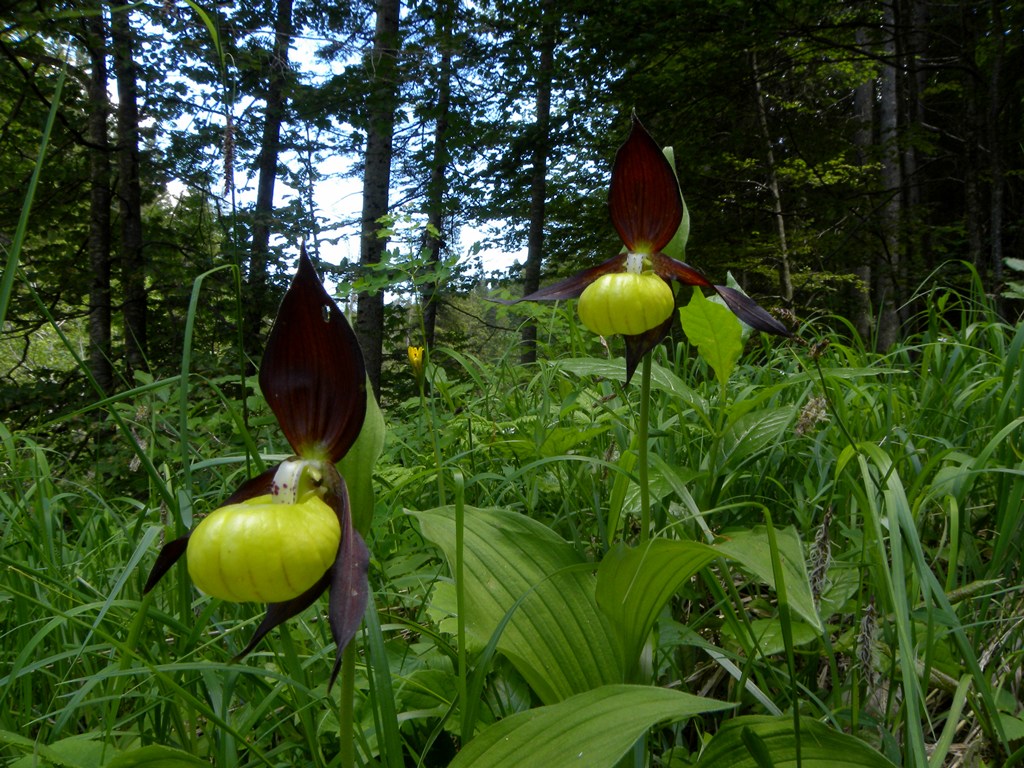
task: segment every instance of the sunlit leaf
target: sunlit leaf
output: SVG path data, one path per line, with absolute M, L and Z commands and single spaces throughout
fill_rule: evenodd
M 793 422 L 796 416 L 796 408 L 792 406 L 781 406 L 749 412 L 740 416 L 730 423 L 722 435 L 717 447 L 719 454 L 718 459 L 720 468 L 730 464 L 734 467 L 744 460 L 776 444 Z
M 701 355 L 714 370 L 720 385 L 724 388 L 742 351 L 742 330 L 739 322 L 733 314 L 725 308 L 707 300 L 699 289 L 695 288 L 690 302 L 679 310 L 683 328 L 690 342 L 697 347 Z
M 679 721 L 700 713 L 730 708 L 731 704 L 663 688 L 646 686 L 609 685 L 582 693 L 557 704 L 536 708 L 510 716 L 488 728 L 466 745 L 451 764 L 450 768 L 521 768 L 525 766 L 579 766 L 587 768 L 612 768 L 645 732 L 658 723 Z
M 599 606 L 609 618 L 614 629 L 620 636 L 625 653 L 627 669 L 636 664 L 643 646 L 662 608 L 680 586 L 719 555 L 712 547 L 696 542 L 661 539 L 655 539 L 643 546 L 631 548 L 619 543 L 607 553 L 599 566 L 596 593 Z
M 791 526 L 775 531 L 785 579 L 786 590 L 790 607 L 811 626 L 821 632 L 821 623 L 814 603 L 801 542 L 796 529 Z M 768 537 L 764 526 L 756 526 L 749 530 L 726 531 L 715 545 L 716 549 L 762 581 L 774 587 L 775 583 Z
M 667 256 L 673 259 L 681 261 L 685 260 L 685 251 L 690 229 L 690 214 L 680 189 L 683 209 L 681 221 L 671 241 L 661 250 Z M 678 174 L 673 147 L 664 147 L 663 152 L 678 180 Z
M 386 422 L 371 388 L 367 387 L 366 397 L 367 407 L 364 421 L 356 441 L 338 463 L 338 469 L 345 480 L 349 495 L 354 527 L 357 531 L 368 532 L 373 515 L 374 501 L 374 493 L 372 480 L 373 470 L 383 448 L 386 431 Z

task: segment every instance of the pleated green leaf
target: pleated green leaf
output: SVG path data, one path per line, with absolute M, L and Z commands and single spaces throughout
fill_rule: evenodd
M 487 643 L 508 612 L 515 609 L 496 646 L 516 667 L 544 703 L 551 704 L 581 692 L 624 680 L 622 645 L 595 601 L 596 576 L 574 549 L 545 526 L 525 516 L 502 509 L 465 508 L 465 589 L 467 608 L 466 625 L 469 636 L 481 646 Z M 456 559 L 454 509 L 446 507 L 412 514 L 419 520 L 423 535 L 443 550 L 450 564 Z
M 757 716 L 735 718 L 725 723 L 708 745 L 697 764 L 697 768 L 758 768 L 766 762 L 774 768 L 797 767 L 797 742 L 792 719 L 788 716 L 777 718 Z M 817 721 L 803 718 L 800 724 L 800 755 L 802 768 L 894 768 L 893 764 L 864 742 L 852 736 L 834 730 Z
M 628 671 L 637 662 L 646 639 L 663 607 L 680 586 L 719 555 L 712 547 L 697 542 L 656 539 L 640 547 L 632 548 L 619 544 L 607 553 L 598 570 L 596 593 L 598 605 L 609 619 L 623 646 Z
M 560 703 L 525 711 L 504 719 L 485 730 L 464 747 L 449 768 L 522 768 L 526 766 L 573 766 L 577 768 L 612 768 L 645 732 L 658 723 L 682 720 L 699 713 L 727 709 L 732 704 L 699 697 L 673 690 L 646 686 L 608 685 L 574 696 Z

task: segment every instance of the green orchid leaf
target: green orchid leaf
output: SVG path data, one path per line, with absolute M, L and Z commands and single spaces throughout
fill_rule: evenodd
M 608 552 L 599 566 L 596 591 L 598 604 L 618 634 L 625 653 L 627 669 L 631 669 L 638 661 L 644 644 L 660 611 L 680 586 L 719 555 L 714 548 L 698 542 L 656 539 L 643 546 L 632 548 L 619 544 Z
M 178 750 L 173 750 L 168 746 L 145 746 L 141 749 L 127 752 L 104 766 L 104 768 L 192 768 L 203 765 L 210 765 L 206 762 Z
M 525 766 L 579 766 L 589 768 L 612 768 L 644 733 L 658 723 L 679 721 L 700 713 L 725 709 L 733 705 L 723 702 L 699 697 L 669 689 L 646 686 L 607 685 L 572 697 L 560 703 L 524 711 L 508 717 L 489 727 L 464 747 L 449 768 L 521 768 Z
M 768 656 L 785 653 L 785 642 L 781 622 L 777 617 L 769 619 L 754 619 L 750 621 L 750 628 L 762 654 Z M 819 631 L 803 622 L 793 622 L 792 627 L 792 636 L 794 648 L 812 645 L 820 640 L 821 635 Z M 726 625 L 721 628 L 722 636 L 743 648 L 746 644 L 735 637 L 735 628 L 731 625 Z
M 680 261 L 685 261 L 685 251 L 690 229 L 690 215 L 684 198 L 680 191 L 683 207 L 682 219 L 672 239 L 662 250 L 665 255 Z M 678 180 L 678 176 L 673 147 L 663 147 L 663 153 L 670 164 Z
M 739 321 L 734 314 L 724 307 L 707 300 L 699 288 L 695 288 L 690 303 L 679 310 L 682 325 L 689 341 L 697 347 L 700 354 L 714 370 L 720 385 L 724 389 L 742 351 L 742 329 Z
M 465 590 L 467 608 L 466 627 L 471 640 L 483 648 L 509 611 L 513 613 L 498 642 L 497 649 L 513 663 L 544 703 L 554 703 L 581 692 L 624 680 L 622 649 L 618 637 L 596 603 L 593 570 L 570 545 L 540 523 L 519 514 L 499 509 L 465 508 L 464 548 Z M 441 548 L 452 566 L 456 557 L 454 509 L 448 507 L 411 513 L 418 519 L 423 536 Z
M 798 742 L 791 717 L 746 716 L 727 721 L 709 743 L 695 768 L 761 768 L 764 764 L 776 768 L 797 768 Z M 804 718 L 800 722 L 799 745 L 800 764 L 805 768 L 895 768 L 892 763 L 868 745 L 853 736 L 836 731 L 817 721 Z
M 367 380 L 366 395 L 366 412 L 362 427 L 355 442 L 338 463 L 337 467 L 347 486 L 351 507 L 354 528 L 365 535 L 368 531 L 372 521 L 374 506 L 374 493 L 372 481 L 373 469 L 383 449 L 385 438 L 386 424 L 372 389 Z
M 34 740 L 8 731 L 0 731 L 0 744 L 21 750 L 25 755 L 18 759 L 4 764 L 12 768 L 38 768 L 42 766 L 58 766 L 62 768 L 98 768 L 104 755 L 116 754 L 116 750 L 99 740 L 100 734 L 94 732 L 69 736 L 48 745 L 40 744 Z
M 744 413 L 731 421 L 717 443 L 718 467 L 720 471 L 730 463 L 734 469 L 741 462 L 760 452 L 778 444 L 779 440 L 796 418 L 797 411 L 794 406 L 781 406 Z
M 796 529 L 792 526 L 775 531 L 783 570 L 789 606 L 804 620 L 820 634 L 822 627 L 812 594 L 802 545 Z M 771 553 L 765 526 L 756 526 L 749 530 L 726 531 L 715 545 L 715 549 L 770 586 L 775 587 Z
M 134 750 L 123 754 L 112 761 L 106 764 L 105 768 L 191 768 L 208 765 L 208 763 L 179 750 L 163 746 L 153 745 Z

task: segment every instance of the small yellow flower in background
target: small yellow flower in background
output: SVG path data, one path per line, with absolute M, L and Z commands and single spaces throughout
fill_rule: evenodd
M 424 373 L 423 361 L 424 351 L 424 347 L 420 346 L 408 346 L 408 355 L 409 361 L 418 384 L 422 384 Z

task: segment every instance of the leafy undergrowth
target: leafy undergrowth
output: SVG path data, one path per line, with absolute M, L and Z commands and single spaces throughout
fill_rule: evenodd
M 389 437 L 375 476 L 371 607 L 359 637 L 355 674 L 355 765 L 576 765 L 731 766 L 802 765 L 1013 765 L 1024 745 L 1021 556 L 1024 533 L 1024 329 L 999 323 L 983 304 L 936 291 L 923 332 L 882 356 L 838 336 L 823 336 L 811 347 L 753 339 L 733 369 L 727 354 L 714 370 L 687 342 L 656 350 L 650 374 L 648 467 L 641 473 L 635 427 L 642 387 L 622 385 L 624 364 L 572 332 L 549 345 L 550 357 L 535 367 L 448 350 L 432 350 L 423 397 L 384 402 Z M 0 431 L 0 562 L 0 756 L 11 766 L 195 765 L 344 765 L 337 690 L 326 690 L 334 651 L 321 604 L 275 631 L 243 663 L 232 663 L 262 616 L 258 606 L 228 604 L 198 595 L 181 566 L 145 598 L 141 590 L 159 543 L 218 506 L 238 482 L 287 449 L 251 382 L 183 376 L 157 380 L 28 432 Z M 649 538 L 639 530 L 642 474 L 646 476 L 654 522 Z M 66 431 L 89 425 L 97 437 L 75 448 Z

